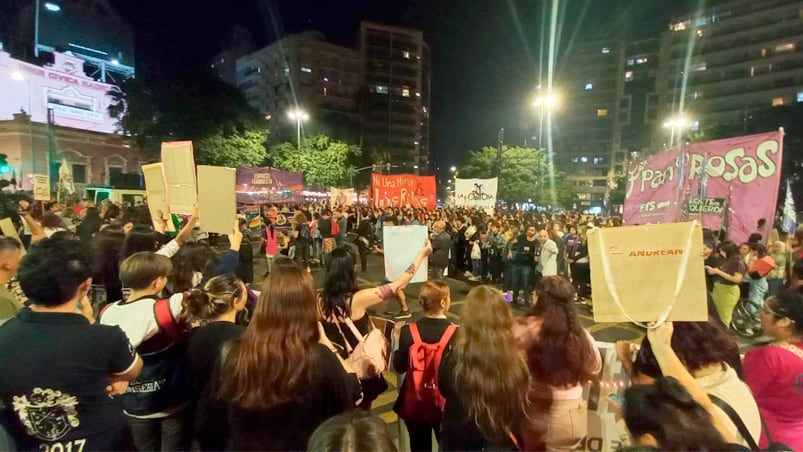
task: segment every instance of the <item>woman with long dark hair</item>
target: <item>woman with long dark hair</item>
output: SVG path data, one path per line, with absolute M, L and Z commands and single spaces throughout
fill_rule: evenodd
M 747 270 L 745 263 L 739 252 L 739 247 L 733 241 L 725 241 L 719 244 L 718 251 L 725 260 L 719 268 L 706 267 L 707 273 L 718 277 L 714 284 L 712 295 L 719 317 L 727 327 L 731 324 L 733 310 L 739 300 L 740 294 L 739 284 L 743 281 L 743 277 Z
M 461 325 L 453 339 L 451 351 L 444 356 L 438 371 L 439 389 L 446 400 L 439 444 L 441 451 L 461 450 L 511 449 L 519 443 L 520 424 L 526 416 L 527 395 L 530 379 L 525 358 L 517 349 L 512 330 L 514 319 L 511 311 L 500 290 L 483 285 L 472 288 L 467 295 L 461 314 Z
M 524 447 L 528 449 L 545 444 L 547 450 L 572 450 L 586 435 L 587 404 L 583 398 L 583 383 L 597 376 L 602 366 L 601 358 L 593 338 L 584 328 L 574 309 L 573 303 L 575 291 L 571 283 L 561 276 L 548 276 L 541 279 L 533 297 L 534 306 L 525 317 L 517 319 L 514 330 L 519 348 L 525 351 L 532 380 L 530 396 L 531 409 L 523 430 Z
M 339 358 L 334 347 L 323 332 L 319 322 L 319 309 L 311 275 L 297 267 L 277 267 L 266 278 L 252 319 L 242 339 L 234 344 L 223 366 L 219 395 L 227 406 L 230 434 L 226 447 L 231 450 L 304 450 L 310 436 L 317 426 L 327 419 L 350 409 L 359 398 L 360 387 L 356 375 L 347 371 L 347 364 Z
M 378 287 L 359 290 L 356 280 L 354 259 L 346 248 L 337 248 L 332 252 L 323 287 L 319 295 L 320 308 L 323 315 L 323 326 L 328 337 L 331 341 L 341 347 L 343 351 L 355 348 L 359 341 L 347 324 L 352 323 L 363 337 L 374 327 L 367 310 L 393 297 L 406 287 L 422 263 L 432 251 L 431 243 L 427 240 L 412 264 L 396 280 Z M 376 397 L 388 388 L 384 376 L 380 375 L 374 378 L 362 380 L 363 390 L 363 401 L 360 408 L 368 410 Z
M 98 232 L 103 222 L 100 216 L 99 211 L 96 207 L 91 207 L 86 209 L 83 219 L 80 224 L 76 227 L 76 231 L 83 243 L 89 244 L 94 234 Z

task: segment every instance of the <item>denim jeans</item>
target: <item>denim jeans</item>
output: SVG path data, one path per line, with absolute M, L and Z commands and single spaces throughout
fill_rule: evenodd
M 482 273 L 481 264 L 482 263 L 481 259 L 473 259 L 471 260 L 472 264 L 472 272 L 474 276 L 479 277 L 483 277 Z
M 512 294 L 515 300 L 520 290 L 524 291 L 524 303 L 532 303 L 532 289 L 533 267 L 526 265 L 513 265 Z

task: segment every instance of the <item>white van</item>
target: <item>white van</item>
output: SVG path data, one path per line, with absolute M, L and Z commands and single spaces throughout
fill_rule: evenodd
M 143 190 L 129 189 L 118 189 L 112 186 L 91 185 L 86 187 L 84 199 L 92 199 L 96 205 L 100 205 L 104 201 L 108 199 L 117 204 L 121 204 L 127 202 L 133 205 L 144 201 L 147 193 Z

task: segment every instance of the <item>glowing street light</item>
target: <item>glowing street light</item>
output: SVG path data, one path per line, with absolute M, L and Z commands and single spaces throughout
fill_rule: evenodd
M 450 170 L 453 174 L 457 169 L 455 166 L 451 166 Z
M 11 80 L 19 82 L 25 82 L 27 86 L 28 90 L 27 94 L 28 96 L 28 109 L 27 113 L 29 116 L 32 115 L 31 108 L 31 93 L 30 82 L 24 75 L 21 71 L 15 70 L 10 73 Z
M 670 129 L 670 141 L 669 146 L 671 149 L 674 145 L 675 134 L 676 135 L 680 136 L 683 130 L 691 127 L 693 121 L 682 115 L 672 117 L 668 118 L 663 124 L 664 128 Z
M 46 9 L 51 12 L 59 12 L 61 11 L 61 7 L 57 4 L 52 2 L 45 2 L 44 5 L 45 9 Z
M 557 106 L 559 99 L 556 94 L 546 94 L 548 95 L 540 96 L 536 97 L 532 104 L 533 106 L 541 108 L 546 108 L 548 109 Z
M 301 151 L 301 122 L 309 119 L 309 115 L 301 109 L 296 109 L 288 112 L 288 117 L 293 120 L 297 121 L 297 136 L 298 150 Z

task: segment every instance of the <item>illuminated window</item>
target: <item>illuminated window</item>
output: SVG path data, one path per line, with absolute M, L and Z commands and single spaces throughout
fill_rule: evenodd
M 402 88 L 401 93 L 402 97 L 410 97 L 410 92 L 409 88 Z
M 417 97 L 421 97 L 421 93 L 420 92 L 416 92 L 415 95 Z
M 411 55 L 409 51 L 403 51 L 402 54 L 405 59 L 410 59 L 411 57 Z
M 312 71 L 312 69 L 308 67 L 303 67 L 302 65 L 301 70 L 302 72 L 307 73 L 311 73 Z
M 633 71 L 626 71 L 625 74 L 625 81 L 632 81 L 633 79 Z
M 323 87 L 323 95 L 326 96 L 328 95 L 328 92 L 327 87 Z
M 799 91 L 798 90 L 797 95 L 796 99 L 798 103 L 803 102 L 803 91 Z
M 761 57 L 763 58 L 767 56 L 767 50 L 766 48 L 762 48 L 761 51 Z
M 673 31 L 681 31 L 685 30 L 689 27 L 690 23 L 690 21 L 686 21 L 675 23 L 670 25 L 670 30 Z
M 628 59 L 627 62 L 627 66 L 633 66 L 635 62 L 634 59 Z
M 600 117 L 606 117 L 608 114 L 608 110 L 606 109 L 597 109 L 597 116 Z
M 707 66 L 706 62 L 699 62 L 701 63 L 697 63 L 691 66 L 691 70 L 694 71 L 703 71 L 707 70 Z
M 588 162 L 588 158 L 584 156 L 580 158 L 580 160 L 582 163 L 586 163 Z
M 592 90 L 593 88 L 593 83 L 591 82 L 586 82 L 585 86 L 585 90 Z
M 784 104 L 784 100 L 783 97 L 777 97 L 772 99 L 772 106 L 781 106 Z
M 602 49 L 602 54 L 608 54 L 612 51 L 609 49 L 611 48 L 605 47 L 603 48 Z
M 648 62 L 648 59 L 645 57 L 641 58 L 637 58 L 636 60 L 636 64 L 643 64 Z
M 781 53 L 793 51 L 795 50 L 795 44 L 793 43 L 783 43 L 785 44 L 780 44 L 775 47 L 775 52 L 777 53 Z
M 388 88 L 385 86 L 376 86 L 376 93 L 379 94 L 388 94 Z

